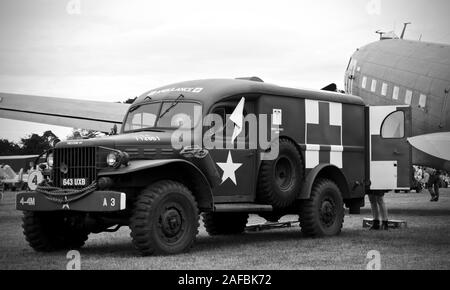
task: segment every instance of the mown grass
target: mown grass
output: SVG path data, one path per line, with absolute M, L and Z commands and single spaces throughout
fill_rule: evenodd
M 369 261 L 366 257 L 369 250 L 378 250 L 381 255 L 381 264 L 383 269 L 450 269 L 450 188 L 442 192 L 441 200 L 437 203 L 430 203 L 427 193 L 387 194 L 386 200 L 390 213 L 390 218 L 406 220 L 409 228 L 391 230 L 387 232 L 372 232 L 362 228 L 362 218 L 371 216 L 368 201 L 361 215 L 346 215 L 343 231 L 338 237 L 314 239 L 303 237 L 298 226 L 261 232 L 252 232 L 235 236 L 208 237 L 202 225 L 195 246 L 189 253 L 173 256 L 140 257 L 133 248 L 127 227 L 117 232 L 92 235 L 86 245 L 81 251 L 81 269 L 273 269 L 365 269 Z M 46 253 L 36 253 L 28 246 L 22 234 L 21 223 L 21 213 L 14 210 L 14 199 L 12 193 L 6 193 L 0 204 L 0 269 L 65 269 L 67 263 L 66 252 Z M 265 221 L 257 216 L 252 216 L 249 223 L 253 224 Z M 283 220 L 295 220 L 296 216 L 288 216 Z

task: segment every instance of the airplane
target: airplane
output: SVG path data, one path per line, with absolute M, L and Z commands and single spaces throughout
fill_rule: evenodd
M 450 172 L 450 101 L 449 97 L 450 87 L 450 45 L 409 40 L 404 38 L 406 27 L 411 23 L 405 23 L 401 36 L 396 36 L 394 32 L 387 33 L 379 31 L 375 32 L 380 34 L 380 40 L 358 48 L 350 58 L 344 77 L 345 89 L 347 93 L 361 97 L 369 105 L 410 105 L 412 109 L 412 137 L 407 140 L 412 146 L 412 163 Z

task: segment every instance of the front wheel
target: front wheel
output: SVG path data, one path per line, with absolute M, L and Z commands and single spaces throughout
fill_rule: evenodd
M 29 244 L 35 251 L 42 252 L 48 252 L 67 249 L 77 249 L 82 247 L 88 238 L 88 232 L 78 228 L 73 225 L 70 218 L 61 212 L 24 212 L 22 228 L 25 237 Z
M 159 181 L 143 190 L 138 197 L 133 210 L 130 222 L 131 235 L 134 245 L 142 255 L 165 254 L 177 254 L 189 250 L 193 244 L 198 233 L 199 221 L 199 217 L 197 204 L 190 190 L 182 184 L 174 181 Z
M 303 233 L 308 236 L 329 236 L 338 235 L 341 231 L 343 225 L 344 215 L 344 210 L 342 196 L 338 187 L 332 180 L 320 178 L 314 183 L 310 198 L 309 200 L 303 200 L 300 205 L 300 225 Z

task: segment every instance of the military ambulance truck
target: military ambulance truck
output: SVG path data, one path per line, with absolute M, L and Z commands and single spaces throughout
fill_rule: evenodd
M 200 215 L 207 232 L 211 235 L 227 235 L 244 233 L 249 214 L 257 214 L 270 221 L 276 221 L 285 215 L 298 215 L 302 233 L 307 236 L 331 236 L 340 234 L 343 223 L 345 205 L 351 213 L 357 213 L 364 204 L 364 195 L 370 191 L 385 191 L 410 188 L 411 152 L 406 140 L 410 133 L 410 108 L 399 106 L 367 107 L 359 97 L 334 92 L 287 88 L 265 83 L 257 78 L 243 79 L 219 79 L 190 81 L 173 84 L 144 93 L 130 107 L 120 128 L 120 134 L 100 138 L 62 141 L 46 153 L 48 169 L 34 184 L 34 190 L 17 194 L 17 209 L 24 212 L 23 225 L 25 238 L 35 251 L 48 251 L 81 247 L 92 233 L 115 231 L 122 226 L 129 226 L 134 247 L 143 255 L 180 253 L 190 249 L 198 233 Z

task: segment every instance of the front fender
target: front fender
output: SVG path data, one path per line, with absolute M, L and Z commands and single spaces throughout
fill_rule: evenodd
M 128 166 L 123 166 L 117 169 L 113 168 L 109 168 L 101 169 L 98 173 L 98 177 L 107 176 L 122 175 L 157 167 L 162 166 L 173 163 L 187 163 L 193 166 L 199 171 L 201 171 L 193 165 L 193 164 L 185 160 L 181 159 L 163 159 L 159 160 L 133 160 L 129 162 Z
M 183 159 L 162 159 L 160 160 L 133 160 L 129 162 L 128 166 L 116 169 L 112 168 L 103 169 L 98 172 L 98 177 L 115 176 L 148 171 L 157 170 L 163 174 L 167 179 L 171 179 L 170 173 L 177 175 L 177 172 L 182 172 L 188 175 L 191 183 L 195 185 L 191 190 L 197 201 L 201 210 L 211 210 L 213 207 L 213 203 L 212 186 L 205 174 L 193 163 Z M 176 179 L 180 176 L 174 176 L 171 178 Z M 170 174 L 164 173 L 169 172 Z

